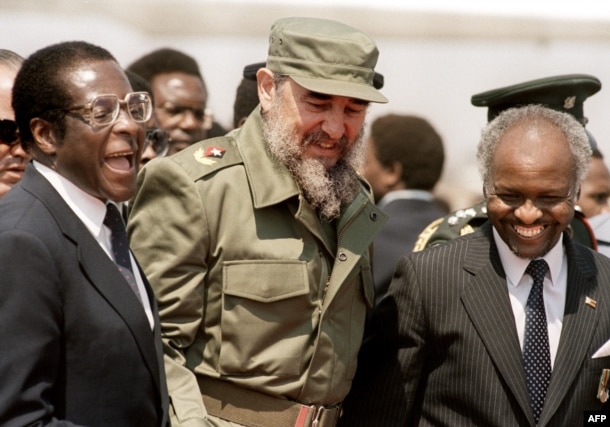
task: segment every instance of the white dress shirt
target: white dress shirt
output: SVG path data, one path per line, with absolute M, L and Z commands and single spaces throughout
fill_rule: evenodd
M 547 263 L 549 268 L 545 277 L 543 287 L 543 296 L 547 320 L 551 358 L 551 366 L 553 366 L 558 348 L 562 327 L 565 305 L 567 285 L 567 257 L 564 250 L 561 236 L 559 241 L 543 258 Z M 525 308 L 530 291 L 534 281 L 529 274 L 524 273 L 531 260 L 517 257 L 509 248 L 499 235 L 494 227 L 493 230 L 494 240 L 497 246 L 500 258 L 506 274 L 507 286 L 514 316 L 521 349 L 523 350 L 525 325 Z
M 70 181 L 53 170 L 34 160 L 33 163 L 37 171 L 41 173 L 51 184 L 76 215 L 84 224 L 112 261 L 114 262 L 114 257 L 111 242 L 111 230 L 102 223 L 106 214 L 106 204 L 100 200 L 90 195 L 82 190 Z M 136 263 L 133 256 L 130 251 L 131 264 L 146 315 L 152 328 L 154 325 L 154 320 L 151 307 L 143 281 Z M 126 282 L 124 286 L 129 286 Z

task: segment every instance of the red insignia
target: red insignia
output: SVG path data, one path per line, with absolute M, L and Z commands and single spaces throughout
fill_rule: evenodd
M 208 146 L 205 151 L 205 157 L 211 157 L 220 158 L 224 157 L 225 149 L 219 147 L 209 146 Z

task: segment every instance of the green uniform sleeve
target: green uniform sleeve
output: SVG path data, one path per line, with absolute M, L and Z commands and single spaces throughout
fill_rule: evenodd
M 138 191 L 132 202 L 128 223 L 131 247 L 151 284 L 158 302 L 165 359 L 165 365 L 171 404 L 172 425 L 186 426 L 207 425 L 204 419 L 206 414 L 195 375 L 186 367 L 188 347 L 193 343 L 203 317 L 203 287 L 207 269 L 205 264 L 207 243 L 207 221 L 200 197 L 193 181 L 183 169 L 172 159 L 164 158 L 150 162 L 138 176 Z

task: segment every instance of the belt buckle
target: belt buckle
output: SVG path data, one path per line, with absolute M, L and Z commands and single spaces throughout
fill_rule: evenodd
M 338 412 L 341 408 L 337 406 L 330 407 L 311 405 L 307 406 L 302 404 L 299 415 L 294 426 L 295 427 L 326 427 L 335 426 Z M 331 412 L 335 411 L 334 423 L 332 419 L 328 417 L 331 415 L 325 416 L 325 412 Z
M 314 415 L 311 426 L 314 427 L 318 427 L 322 413 L 325 408 L 322 406 L 317 406 L 319 407 L 314 407 Z

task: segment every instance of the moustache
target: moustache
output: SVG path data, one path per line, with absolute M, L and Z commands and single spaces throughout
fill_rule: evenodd
M 333 142 L 339 145 L 339 146 L 343 152 L 348 145 L 348 139 L 344 134 L 339 140 L 334 140 L 328 136 L 325 132 L 321 131 L 317 131 L 308 134 L 303 137 L 302 146 L 304 148 L 312 144 L 325 143 Z

